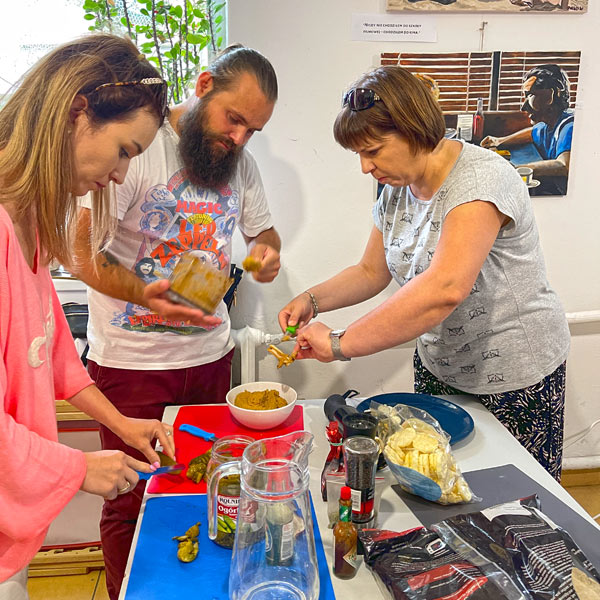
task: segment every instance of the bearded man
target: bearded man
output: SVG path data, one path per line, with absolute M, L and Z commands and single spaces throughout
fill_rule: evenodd
M 257 165 L 245 146 L 255 132 L 261 131 L 271 117 L 277 97 L 277 78 L 270 62 L 257 51 L 236 44 L 224 50 L 198 78 L 193 96 L 171 110 L 168 119 L 147 151 L 139 156 L 135 139 L 122 139 L 121 160 L 133 159 L 124 182 L 115 174 L 118 224 L 114 237 L 100 256 L 91 256 L 90 234 L 92 217 L 90 208 L 80 208 L 76 252 L 79 265 L 75 275 L 89 285 L 88 370 L 98 386 L 124 415 L 161 419 L 165 406 L 224 402 L 229 387 L 233 345 L 227 308 L 222 301 L 213 316 L 169 302 L 164 293 L 168 286 L 167 279 L 182 252 L 193 251 L 205 261 L 229 274 L 232 233 L 239 227 L 248 246 L 248 253 L 263 265 L 251 275 L 259 282 L 271 282 L 280 269 L 280 238 L 274 228 Z M 105 561 L 108 591 L 111 600 L 117 600 L 144 491 L 143 480 L 130 492 L 105 503 L 100 527 Z M 120 449 L 134 455 L 110 430 L 100 428 L 103 449 Z M 137 265 L 149 263 L 154 261 L 153 273 L 142 280 L 135 274 Z

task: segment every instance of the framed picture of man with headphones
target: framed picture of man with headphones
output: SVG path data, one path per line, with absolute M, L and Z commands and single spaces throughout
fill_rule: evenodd
M 483 12 L 535 12 L 539 13 L 560 12 L 575 14 L 587 12 L 588 0 L 456 0 L 387 0 L 386 6 L 388 11 L 396 11 L 400 10 L 454 12 L 460 11 Z
M 567 191 L 570 166 L 581 55 L 581 51 L 488 51 L 490 52 L 428 53 L 419 54 L 386 52 L 381 55 L 381 64 L 397 64 L 409 70 L 425 83 L 440 104 L 446 123 L 446 137 L 453 137 L 493 150 L 511 162 L 522 176 L 532 196 L 565 195 Z

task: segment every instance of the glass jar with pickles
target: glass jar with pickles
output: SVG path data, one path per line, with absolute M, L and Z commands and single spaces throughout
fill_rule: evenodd
M 207 493 L 208 533 L 210 539 L 223 547 L 232 548 L 234 542 L 238 509 L 240 498 L 240 462 L 245 448 L 256 440 L 248 436 L 240 435 L 223 436 L 214 443 L 211 456 L 206 471 Z

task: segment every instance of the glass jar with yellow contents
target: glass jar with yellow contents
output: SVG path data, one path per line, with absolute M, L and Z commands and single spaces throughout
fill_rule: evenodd
M 165 294 L 174 302 L 199 309 L 208 314 L 213 314 L 234 280 L 225 272 L 220 271 L 204 260 L 202 253 L 194 251 L 190 251 L 181 254 L 169 278 L 170 287 Z

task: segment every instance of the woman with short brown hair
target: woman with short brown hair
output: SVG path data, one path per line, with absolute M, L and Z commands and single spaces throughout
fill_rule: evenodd
M 566 364 L 570 338 L 564 311 L 557 296 L 547 283 L 544 261 L 528 191 L 516 170 L 497 154 L 474 145 L 444 138 L 444 123 L 440 109 L 424 83 L 400 67 L 386 65 L 362 76 L 348 90 L 333 129 L 337 142 L 359 155 L 362 172 L 373 177 L 384 187 L 372 211 L 374 225 L 361 261 L 294 298 L 278 315 L 281 328 L 300 323 L 296 349 L 298 358 L 313 358 L 325 362 L 369 355 L 414 339 L 418 341 L 414 359 L 415 391 L 437 394 L 474 394 L 556 479 L 560 478 L 561 467 Z M 388 300 L 338 332 L 321 323 L 306 324 L 319 313 L 360 303 L 384 290 L 393 278 L 400 287 Z

